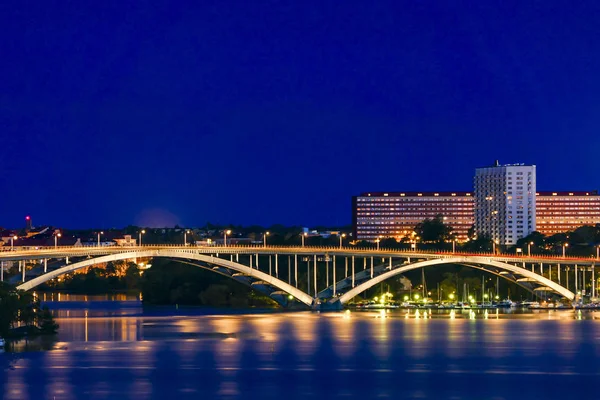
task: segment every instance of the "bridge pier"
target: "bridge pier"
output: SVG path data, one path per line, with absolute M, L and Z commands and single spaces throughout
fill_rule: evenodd
M 348 257 L 345 257 L 345 273 L 344 277 L 347 278 L 348 276 Z
M 343 304 L 338 300 L 337 300 L 333 302 L 323 302 L 316 300 L 310 308 L 314 311 L 324 312 L 329 311 L 341 311 L 343 308 Z
M 0 281 L 3 282 L 4 280 L 4 261 L 0 262 Z
M 296 254 L 294 255 L 295 263 L 294 267 L 295 281 L 295 287 L 298 288 L 298 255 Z
M 48 272 L 47 271 L 47 259 L 44 259 L 44 273 Z
M 25 283 L 25 278 L 26 268 L 26 264 L 24 261 L 22 269 L 22 282 Z
M 333 295 L 335 298 L 336 294 L 336 257 L 337 256 L 333 255 Z
M 327 255 L 325 256 L 326 270 L 326 287 L 329 287 L 329 260 Z
M 352 286 L 354 289 L 355 285 L 355 258 L 356 257 L 352 256 Z
M 317 287 L 317 256 L 316 253 L 313 257 L 314 263 L 314 296 L 317 297 L 317 292 L 318 294 Z

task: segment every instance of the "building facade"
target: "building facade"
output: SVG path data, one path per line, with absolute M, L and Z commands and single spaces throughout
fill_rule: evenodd
M 583 225 L 593 225 L 600 224 L 600 196 L 597 191 L 588 191 L 586 192 L 538 192 L 536 196 L 536 221 L 537 231 L 547 236 L 563 232 L 571 231 Z
M 466 240 L 468 232 L 474 222 L 473 200 L 470 192 L 369 192 L 353 197 L 353 219 L 354 237 L 358 240 L 374 240 L 378 238 L 394 238 L 398 240 L 411 237 L 415 226 L 427 218 L 434 218 L 439 215 L 443 216 L 445 224 L 451 226 L 458 240 Z
M 475 218 L 475 232 L 488 235 L 497 243 L 505 245 L 514 245 L 519 239 L 528 235 L 536 230 L 536 165 L 513 164 L 500 166 L 496 161 L 496 165 L 489 167 L 477 168 L 474 180 Z

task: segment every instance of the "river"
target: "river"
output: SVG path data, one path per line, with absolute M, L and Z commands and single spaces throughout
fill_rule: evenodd
M 0 396 L 5 399 L 197 399 L 232 398 L 273 399 L 340 398 L 447 399 L 543 399 L 596 398 L 596 383 L 599 378 L 600 313 L 588 311 L 542 311 L 506 314 L 495 310 L 471 312 L 376 311 L 331 313 L 283 312 L 268 310 L 217 310 L 169 307 L 143 308 L 136 298 L 108 296 L 64 296 L 60 298 L 46 298 L 46 302 L 57 317 L 60 329 L 56 337 L 17 342 L 0 355 L 3 373 L 0 379 Z

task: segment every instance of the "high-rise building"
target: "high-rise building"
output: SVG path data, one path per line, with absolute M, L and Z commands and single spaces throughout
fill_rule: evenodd
M 358 240 L 374 240 L 380 237 L 385 238 L 394 238 L 399 240 L 405 237 L 411 237 L 415 226 L 427 218 L 434 218 L 439 215 L 443 216 L 444 223 L 451 227 L 458 240 L 465 240 L 469 230 L 473 224 L 473 203 L 471 193 L 461 192 L 367 192 L 353 198 L 353 217 L 354 237 Z
M 536 198 L 536 230 L 541 233 L 548 236 L 555 234 L 574 230 L 585 225 L 593 225 L 600 224 L 600 196 L 597 191 L 586 191 L 584 192 L 538 192 Z
M 500 166 L 497 161 L 494 166 L 489 167 L 477 168 L 474 180 L 475 218 L 475 231 L 479 234 L 486 234 L 499 244 L 510 245 L 516 244 L 517 240 L 528 235 L 536 229 L 536 165 L 513 164 Z

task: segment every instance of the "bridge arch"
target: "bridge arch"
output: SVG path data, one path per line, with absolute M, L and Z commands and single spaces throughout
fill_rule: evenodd
M 192 260 L 211 264 L 227 268 L 267 283 L 272 286 L 291 295 L 295 298 L 309 307 L 313 305 L 314 299 L 309 295 L 289 284 L 268 274 L 241 264 L 209 255 L 200 254 L 194 251 L 178 250 L 148 250 L 144 251 L 135 251 L 113 254 L 89 259 L 64 266 L 56 270 L 48 272 L 18 286 L 17 289 L 26 291 L 66 273 L 72 272 L 76 270 L 98 264 L 136 258 L 158 258 L 158 257 L 175 259 Z
M 335 300 L 342 304 L 346 303 L 353 298 L 368 289 L 388 279 L 411 270 L 433 266 L 447 264 L 459 264 L 474 268 L 478 268 L 470 264 L 486 265 L 517 274 L 533 280 L 541 285 L 551 289 L 571 301 L 575 298 L 575 294 L 564 287 L 540 275 L 517 266 L 484 258 L 476 257 L 450 257 L 448 258 L 432 259 L 405 265 L 384 273 L 366 281 L 348 291 Z

